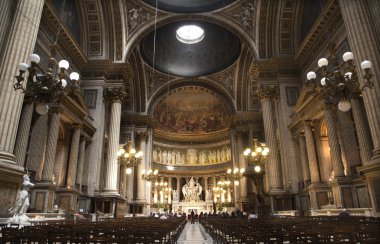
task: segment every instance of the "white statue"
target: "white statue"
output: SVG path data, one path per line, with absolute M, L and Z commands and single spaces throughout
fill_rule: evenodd
M 200 184 L 194 181 L 193 176 L 186 185 L 183 186 L 182 191 L 183 194 L 186 202 L 197 201 L 201 200 L 200 199 L 200 195 L 202 191 L 202 188 Z
M 153 152 L 153 161 L 155 162 L 159 162 L 157 161 L 158 159 L 158 154 L 156 149 L 154 149 Z
M 172 190 L 173 197 L 173 201 L 178 201 L 178 195 L 176 190 Z
M 30 178 L 26 173 L 23 177 L 22 189 L 19 193 L 17 197 L 16 201 L 13 207 L 9 209 L 10 214 L 14 215 L 9 219 L 8 218 L 8 222 L 17 223 L 25 223 L 29 221 L 29 219 L 26 215 L 26 212 L 30 204 L 29 202 L 29 198 L 28 194 L 29 188 L 34 186 L 34 184 L 30 182 Z

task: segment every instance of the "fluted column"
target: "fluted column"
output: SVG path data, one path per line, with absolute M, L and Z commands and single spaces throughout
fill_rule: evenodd
M 215 175 L 213 178 L 212 176 L 213 184 L 213 188 L 217 187 L 217 183 Z M 213 197 L 214 195 L 213 200 L 216 204 L 217 200 L 217 194 L 214 194 L 213 192 Z
M 373 89 L 366 89 L 362 94 L 365 107 L 368 119 L 374 147 L 372 159 L 380 158 L 380 87 L 378 81 L 380 77 L 380 55 L 379 57 L 380 49 L 376 28 L 373 23 L 378 16 L 371 16 L 369 12 L 370 4 L 378 5 L 378 1 L 363 0 L 359 1 L 355 0 L 339 0 L 340 6 L 349 43 L 355 56 L 354 61 L 357 67 L 360 67 L 360 63 L 364 60 L 370 60 L 373 64 L 371 70 L 374 75 L 374 80 L 375 84 Z M 364 72 L 358 68 L 358 70 L 362 75 L 359 74 L 359 80 L 363 85 L 363 76 Z
M 341 149 L 339 144 L 339 140 L 336 128 L 336 122 L 335 118 L 334 113 L 331 106 L 330 105 L 326 105 L 323 110 L 325 119 L 326 120 L 328 139 L 330 150 L 331 159 L 333 167 L 334 177 L 340 177 L 344 176 L 344 168 L 341 156 Z
M 79 149 L 78 162 L 76 177 L 76 183 L 79 187 L 80 192 L 81 190 L 83 175 L 83 171 L 85 159 L 85 154 L 86 140 L 83 136 L 80 141 Z
M 142 169 L 147 169 L 145 165 L 146 165 L 146 162 L 148 155 L 146 155 L 146 146 L 148 138 L 147 132 L 143 132 L 138 134 L 139 146 L 139 150 L 143 151 L 143 156 L 141 160 L 137 165 L 137 178 L 136 180 L 138 188 L 137 195 L 137 199 L 139 200 L 146 201 L 146 186 L 145 182 L 142 177 Z
M 33 51 L 35 45 L 44 2 L 43 0 L 37 0 L 33 1 L 27 0 L 19 0 L 16 7 L 17 11 L 15 11 L 11 27 L 8 33 L 8 41 L 2 53 L 2 57 L 0 69 L 0 157 L 0 163 L 5 162 L 15 164 L 15 156 L 13 155 L 18 126 L 19 122 L 24 95 L 20 90 L 14 91 L 13 85 L 15 82 L 15 77 L 18 73 L 18 65 L 22 62 L 27 62 L 30 55 Z
M 59 130 L 60 120 L 60 109 L 58 108 L 51 108 L 52 112 L 51 119 L 50 119 L 48 136 L 45 154 L 45 161 L 42 173 L 42 180 L 44 181 L 53 182 L 53 173 L 57 146 Z
M 172 177 L 168 177 L 168 188 L 170 189 L 168 193 L 168 203 L 171 204 L 172 200 L 172 195 L 170 190 L 172 189 Z
M 178 201 L 181 201 L 181 197 L 179 196 L 181 196 L 180 181 L 180 177 L 176 177 L 177 183 L 177 187 L 176 192 L 177 190 Z
M 32 118 L 33 117 L 34 103 L 29 102 L 25 102 L 22 112 L 19 126 L 17 136 L 15 148 L 15 154 L 17 165 L 23 167 L 25 163 L 25 159 L 27 148 L 29 137 Z
M 308 157 L 306 144 L 306 140 L 304 135 L 299 135 L 299 139 L 300 151 L 301 160 L 303 172 L 303 179 L 305 183 L 309 180 L 310 180 L 310 172 L 308 162 Z
M 76 124 L 72 126 L 74 128 L 72 137 L 71 142 L 70 152 L 68 164 L 67 179 L 66 185 L 69 187 L 75 187 L 75 181 L 77 172 L 78 154 L 79 150 L 80 136 L 81 126 L 77 124 Z
M 209 198 L 208 183 L 208 177 L 206 176 L 207 177 L 203 177 L 204 181 L 204 187 L 205 195 L 205 199 L 203 200 L 207 201 Z
M 123 89 L 119 87 L 120 88 L 108 88 L 104 90 L 104 97 L 107 102 L 111 103 L 111 107 L 109 127 L 109 135 L 107 151 L 106 174 L 105 181 L 105 185 L 102 194 L 105 195 L 118 195 L 117 182 L 118 166 L 117 157 L 117 153 L 119 146 L 120 127 L 121 117 L 121 105 L 122 101 L 125 96 L 125 93 Z
M 261 100 L 263 116 L 265 139 L 270 151 L 269 152 L 266 170 L 266 174 L 268 175 L 269 183 L 269 193 L 271 194 L 282 193 L 283 191 L 282 172 L 278 152 L 278 147 L 275 134 L 276 130 L 274 122 L 273 110 L 272 105 L 272 99 L 278 95 L 278 89 L 275 87 L 262 87 L 259 91 L 259 95 Z
M 239 153 L 239 165 L 236 167 L 241 168 L 247 168 L 247 164 L 246 159 L 243 154 L 242 152 L 244 151 L 244 137 L 246 134 L 242 132 L 238 132 L 236 133 L 237 139 L 237 147 L 236 147 Z M 245 202 L 247 198 L 247 182 L 246 177 L 242 177 L 240 180 L 239 185 L 239 190 L 240 194 L 239 199 L 240 202 Z
M 307 154 L 309 165 L 310 173 L 311 183 L 316 183 L 320 182 L 320 176 L 318 162 L 315 145 L 313 132 L 311 126 L 310 122 L 305 122 L 304 126 L 305 134 L 306 146 L 307 150 Z
M 364 118 L 365 114 L 363 110 L 362 106 L 358 98 L 351 99 L 352 112 L 355 123 L 355 126 L 357 134 L 359 144 L 360 152 L 360 156 L 363 164 L 365 164 L 369 162 L 371 158 L 372 154 L 371 150 L 372 148 L 372 144 L 369 137 L 369 133 L 368 129 L 367 124 Z

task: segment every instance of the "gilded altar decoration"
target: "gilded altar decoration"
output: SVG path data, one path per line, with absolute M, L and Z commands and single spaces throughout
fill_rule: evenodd
M 200 196 L 202 191 L 202 187 L 199 183 L 195 181 L 193 177 L 192 177 L 188 183 L 182 187 L 182 192 L 185 198 L 185 202 L 195 202 L 200 201 Z
M 184 134 L 203 134 L 222 130 L 228 127 L 228 114 L 221 100 L 205 91 L 199 90 L 195 90 L 189 91 L 187 90 L 174 93 L 162 100 L 157 106 L 154 112 L 154 116 L 156 121 L 156 129 L 166 132 Z

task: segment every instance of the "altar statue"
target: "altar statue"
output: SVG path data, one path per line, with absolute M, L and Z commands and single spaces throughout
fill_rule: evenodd
M 183 194 L 185 198 L 185 202 L 199 201 L 202 190 L 202 186 L 193 179 L 193 176 L 186 185 L 183 186 L 182 191 Z
M 176 190 L 172 190 L 173 197 L 173 201 L 178 201 L 178 195 Z
M 34 186 L 34 184 L 30 182 L 30 178 L 26 173 L 23 177 L 22 189 L 19 193 L 17 197 L 16 201 L 13 207 L 9 209 L 10 214 L 14 215 L 9 219 L 8 218 L 8 222 L 17 223 L 25 223 L 29 221 L 29 219 L 26 215 L 26 212 L 30 204 L 29 203 L 29 198 L 28 194 L 29 188 Z

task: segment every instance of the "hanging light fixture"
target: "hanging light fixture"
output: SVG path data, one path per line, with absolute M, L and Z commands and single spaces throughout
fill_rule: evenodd
M 131 147 L 131 142 L 128 142 L 128 143 L 121 147 L 119 149 L 117 153 L 118 159 L 117 159 L 119 164 L 126 167 L 126 173 L 129 174 L 132 172 L 132 168 L 138 163 L 139 163 L 142 158 L 143 154 L 142 150 L 137 152 L 135 148 Z
M 254 171 L 257 173 L 261 173 L 264 165 L 268 157 L 269 152 L 269 148 L 264 144 L 263 143 L 259 143 L 257 139 L 254 139 L 254 146 L 252 149 L 248 148 L 244 151 L 244 157 L 248 159 L 248 164 L 250 164 L 254 167 Z
M 307 77 L 306 86 L 310 87 L 313 91 L 315 93 L 322 96 L 326 104 L 337 104 L 339 109 L 344 112 L 350 111 L 351 107 L 350 99 L 358 95 L 367 88 L 372 88 L 374 84 L 372 80 L 372 74 L 370 71 L 372 64 L 369 60 L 365 60 L 360 64 L 365 73 L 364 78 L 365 81 L 362 87 L 360 87 L 356 70 L 356 68 L 353 63 L 354 56 L 352 52 L 345 52 L 342 57 L 347 67 L 347 72 L 341 70 L 336 54 L 335 46 L 333 44 L 330 51 L 332 56 L 331 61 L 333 68 L 332 72 L 328 71 L 327 67 L 329 63 L 328 59 L 322 58 L 318 60 L 319 71 L 322 77 L 318 83 L 317 78 L 317 73 L 313 71 L 307 72 Z
M 69 67 L 69 62 L 65 60 L 61 60 L 58 65 L 59 71 L 55 77 L 53 74 L 53 70 L 57 68 L 55 58 L 50 57 L 47 71 L 45 71 L 39 66 L 40 58 L 36 53 L 29 56 L 30 64 L 24 63 L 19 63 L 19 74 L 15 77 L 17 82 L 13 85 L 15 90 L 22 90 L 26 97 L 30 98 L 34 102 L 36 103 L 36 111 L 40 114 L 46 114 L 49 108 L 47 104 L 59 104 L 62 100 L 69 92 L 69 90 L 74 90 L 75 88 L 79 88 L 79 74 L 76 72 L 72 72 L 69 77 L 66 77 L 66 71 Z M 54 54 L 56 50 L 56 46 L 52 45 L 52 54 Z M 25 85 L 24 73 L 28 72 Z M 66 79 L 70 80 L 69 85 Z

